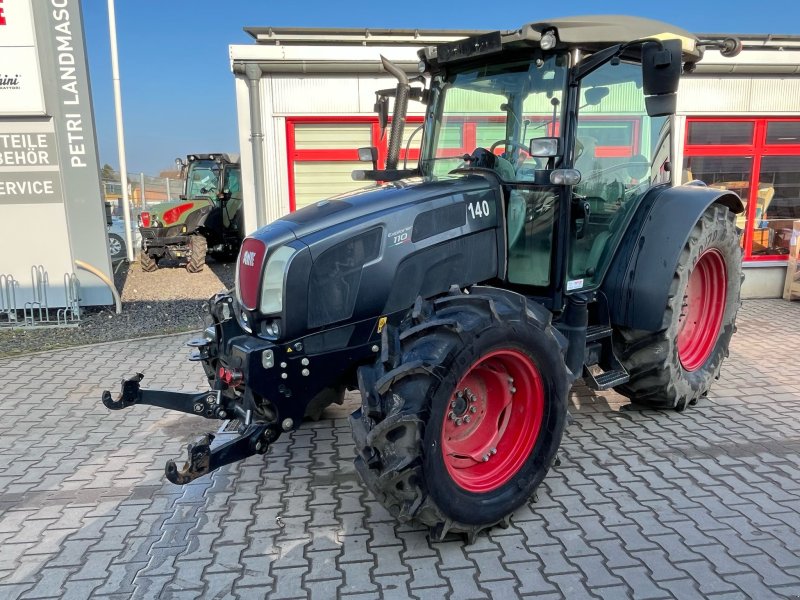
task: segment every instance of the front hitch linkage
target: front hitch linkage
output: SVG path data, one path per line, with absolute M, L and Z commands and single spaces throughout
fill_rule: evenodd
M 277 439 L 280 434 L 278 427 L 266 424 L 251 424 L 238 437 L 212 449 L 211 444 L 215 437 L 214 434 L 209 433 L 197 439 L 193 444 L 189 444 L 187 449 L 188 457 L 182 469 L 178 469 L 175 461 L 169 460 L 166 465 L 165 472 L 167 479 L 175 484 L 184 485 L 199 477 L 228 464 L 244 459 L 255 454 L 264 454 L 271 443 Z
M 121 382 L 121 391 L 116 400 L 113 400 L 111 392 L 107 390 L 102 393 L 102 402 L 108 409 L 119 410 L 127 408 L 135 404 L 150 405 L 213 419 L 228 419 L 229 413 L 222 404 L 221 390 L 214 390 L 192 393 L 158 390 L 140 389 L 140 383 L 144 377 L 143 373 L 138 373 L 132 377 Z
M 234 439 L 211 448 L 215 435 L 211 433 L 201 436 L 193 443 L 188 445 L 188 457 L 183 467 L 179 470 L 174 460 L 167 461 L 165 473 L 168 480 L 175 484 L 183 485 L 222 466 L 244 459 L 255 454 L 264 454 L 271 443 L 277 439 L 282 431 L 276 425 L 264 423 L 249 423 L 249 413 L 240 434 Z M 221 390 L 212 390 L 204 392 L 194 393 L 141 389 L 140 384 L 145 375 L 137 372 L 134 376 L 122 381 L 120 393 L 115 401 L 110 391 L 106 390 L 102 395 L 102 402 L 110 410 L 121 410 L 137 404 L 150 405 L 213 419 L 225 419 L 240 411 L 230 410 L 224 405 Z

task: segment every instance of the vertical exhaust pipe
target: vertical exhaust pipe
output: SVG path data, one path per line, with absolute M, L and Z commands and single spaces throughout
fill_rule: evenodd
M 395 103 L 391 127 L 385 169 L 390 170 L 397 169 L 399 161 L 399 155 L 402 144 L 402 138 L 405 125 L 410 86 L 408 77 L 405 72 L 382 55 L 381 60 L 384 69 L 398 80 L 396 91 Z

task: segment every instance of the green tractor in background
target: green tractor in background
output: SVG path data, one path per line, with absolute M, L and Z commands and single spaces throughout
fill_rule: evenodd
M 140 229 L 142 236 L 141 266 L 143 271 L 156 271 L 162 258 L 186 260 L 186 270 L 193 273 L 203 270 L 207 254 L 220 261 L 232 260 L 237 256 L 242 240 L 242 221 L 241 212 L 242 200 L 240 163 L 238 155 L 217 153 L 188 155 L 186 162 L 176 158 L 176 163 L 180 166 L 184 182 L 183 192 L 179 200 L 157 204 L 140 214 Z

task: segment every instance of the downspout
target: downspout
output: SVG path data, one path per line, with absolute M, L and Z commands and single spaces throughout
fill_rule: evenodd
M 403 132 L 405 124 L 410 87 L 408 77 L 404 71 L 381 55 L 381 61 L 384 68 L 399 81 L 396 88 L 395 102 L 387 153 L 385 169 L 390 170 L 397 169 L 402 141 Z
M 234 72 L 244 74 L 247 79 L 249 95 L 250 117 L 250 136 L 253 165 L 254 183 L 256 210 L 256 224 L 259 229 L 267 224 L 266 209 L 265 168 L 263 147 L 264 141 L 264 135 L 262 125 L 261 100 L 260 90 L 262 70 L 258 64 L 252 63 L 246 63 L 242 69 L 241 63 L 234 66 Z

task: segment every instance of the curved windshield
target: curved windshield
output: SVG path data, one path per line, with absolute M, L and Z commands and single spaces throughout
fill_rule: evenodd
M 547 159 L 531 157 L 528 152 L 531 138 L 561 136 L 562 99 L 567 77 L 567 55 L 558 55 L 542 58 L 534 55 L 524 60 L 500 64 L 486 65 L 450 74 L 442 81 L 434 82 L 434 89 L 438 88 L 438 109 L 421 166 L 425 175 L 442 176 L 459 167 L 476 167 L 493 168 L 503 180 L 514 182 L 533 181 L 535 170 L 545 168 Z
M 219 176 L 221 168 L 219 164 L 212 160 L 198 160 L 190 163 L 187 178 L 187 190 L 186 194 L 187 198 L 207 197 L 215 200 L 218 189 Z

